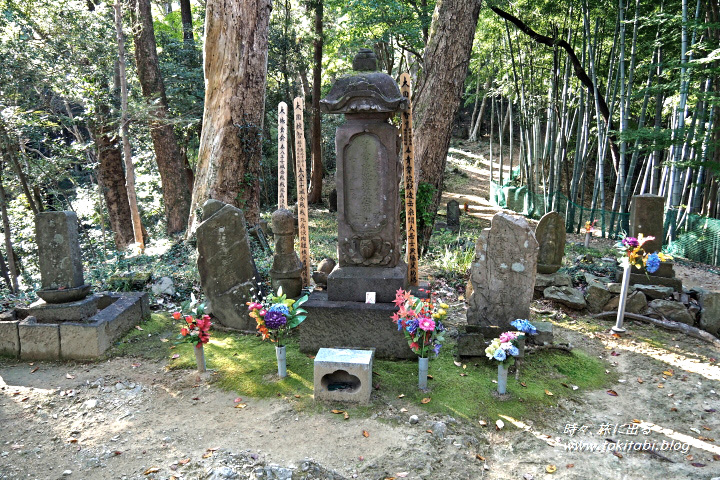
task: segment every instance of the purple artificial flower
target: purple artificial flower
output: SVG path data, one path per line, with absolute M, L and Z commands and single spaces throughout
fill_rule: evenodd
M 433 351 L 436 357 L 439 354 L 440 348 L 443 346 L 440 344 L 435 344 L 433 347 Z
M 417 329 L 419 324 L 418 320 L 409 320 L 406 324 L 406 329 L 410 334 L 414 334 Z
M 622 240 L 622 244 L 627 248 L 635 248 L 639 246 L 640 244 L 637 238 L 633 237 L 626 237 Z
M 446 330 L 446 329 L 443 324 L 439 321 L 437 321 L 436 324 L 436 331 L 438 332 L 442 332 Z
M 268 311 L 264 318 L 265 324 L 268 329 L 277 329 L 282 327 L 286 325 L 287 321 L 286 317 L 280 312 L 276 311 Z

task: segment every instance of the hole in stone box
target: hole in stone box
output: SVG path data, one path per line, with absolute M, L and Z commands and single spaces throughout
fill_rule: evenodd
M 359 378 L 343 370 L 338 370 L 330 374 L 324 375 L 321 380 L 321 386 L 328 391 L 336 391 L 346 393 L 352 393 L 356 391 L 360 388 L 361 383 Z

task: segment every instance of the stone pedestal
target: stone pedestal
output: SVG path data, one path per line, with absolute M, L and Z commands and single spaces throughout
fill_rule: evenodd
M 398 289 L 405 289 L 407 284 L 407 267 L 405 263 L 401 263 L 393 268 L 346 267 L 336 266 L 328 278 L 328 300 L 333 301 L 346 301 L 365 302 L 366 292 L 376 292 L 376 303 L 389 303 L 393 301 Z
M 78 301 L 58 304 L 48 303 L 41 299 L 31 304 L 28 308 L 30 315 L 36 318 L 37 323 L 81 322 L 91 317 L 97 313 L 98 307 L 97 302 L 99 298 L 95 295 L 90 296 Z
M 274 212 L 272 216 L 272 225 L 275 238 L 275 251 L 272 267 L 270 271 L 273 291 L 277 292 L 280 286 L 288 298 L 296 298 L 300 296 L 302 289 L 301 271 L 303 266 L 297 254 L 294 249 L 294 219 L 291 210 L 281 209 Z

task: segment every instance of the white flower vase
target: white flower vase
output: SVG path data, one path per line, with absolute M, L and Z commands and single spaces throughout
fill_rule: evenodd
M 419 357 L 418 360 L 419 371 L 418 376 L 418 383 L 419 389 L 423 390 L 427 390 L 427 381 L 429 365 L 429 358 L 425 358 Z
M 590 236 L 591 238 L 592 233 L 588 231 L 587 233 L 586 231 L 584 242 L 584 248 L 589 248 Z
M 278 375 L 280 378 L 284 378 L 287 376 L 286 363 L 286 346 L 276 346 L 276 355 L 278 367 Z
M 509 366 L 503 362 L 498 364 L 498 394 L 506 394 L 507 380 L 508 370 Z
M 202 344 L 198 344 L 200 345 L 195 347 L 194 348 L 197 366 L 199 372 L 206 372 L 206 363 L 205 359 L 204 348 Z
M 630 279 L 632 266 L 629 263 L 623 267 L 623 276 L 619 301 L 616 325 L 612 327 L 612 331 L 617 334 L 620 335 L 627 331 L 623 328 L 623 324 Z

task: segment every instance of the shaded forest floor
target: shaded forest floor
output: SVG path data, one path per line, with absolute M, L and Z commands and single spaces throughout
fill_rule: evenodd
M 435 404 L 449 384 L 489 374 L 483 359 L 471 359 L 456 366 L 452 364 L 453 337 L 445 347 L 448 354 L 430 364 L 429 403 L 423 404 L 415 391 L 416 377 L 408 376 L 406 390 L 390 385 L 386 368 L 378 362 L 370 407 L 315 404 L 311 396 L 311 358 L 295 357 L 304 363 L 293 379 L 303 387 L 268 397 L 230 389 L 223 381 L 223 365 L 204 375 L 179 367 L 192 365 L 185 357 L 173 360 L 174 329 L 133 331 L 103 362 L 25 362 L 0 358 L 0 478 L 118 478 L 195 478 L 442 479 L 649 478 L 690 479 L 720 477 L 720 353 L 700 341 L 629 321 L 627 337 L 617 338 L 609 333 L 610 322 L 594 319 L 538 300 L 532 303 L 533 319 L 553 322 L 556 342 L 566 343 L 598 363 L 601 379 L 593 386 L 577 388 L 563 360 L 551 362 L 545 375 L 529 374 L 533 362 L 547 361 L 546 351 L 528 356 L 508 385 L 509 398 L 497 398 L 489 382 L 472 407 Z M 471 240 L 498 210 L 486 201 L 488 172 L 478 150 L 462 153 L 457 145 L 447 165 L 450 171 L 443 199 L 469 203 L 469 214 L 461 217 L 462 230 Z M 451 307 L 448 323 L 452 337 L 465 321 L 464 276 L 445 278 L 437 283 Z M 686 284 L 718 287 L 720 277 L 706 268 L 688 263 L 677 267 Z M 546 391 L 542 402 L 526 398 L 525 392 L 550 381 L 556 386 Z M 211 342 L 214 348 L 226 351 L 235 335 L 218 333 Z M 164 310 L 183 299 L 156 298 L 154 308 Z M 310 221 L 332 223 L 331 214 L 314 210 Z M 281 384 L 270 369 L 259 381 L 272 387 Z M 439 277 L 440 256 L 422 270 Z M 324 238 L 315 258 L 332 249 L 332 238 Z M 611 248 L 612 241 L 592 239 L 598 250 Z M 349 411 L 349 420 L 330 411 L 337 407 Z M 588 451 L 572 451 L 575 442 L 583 442 Z

